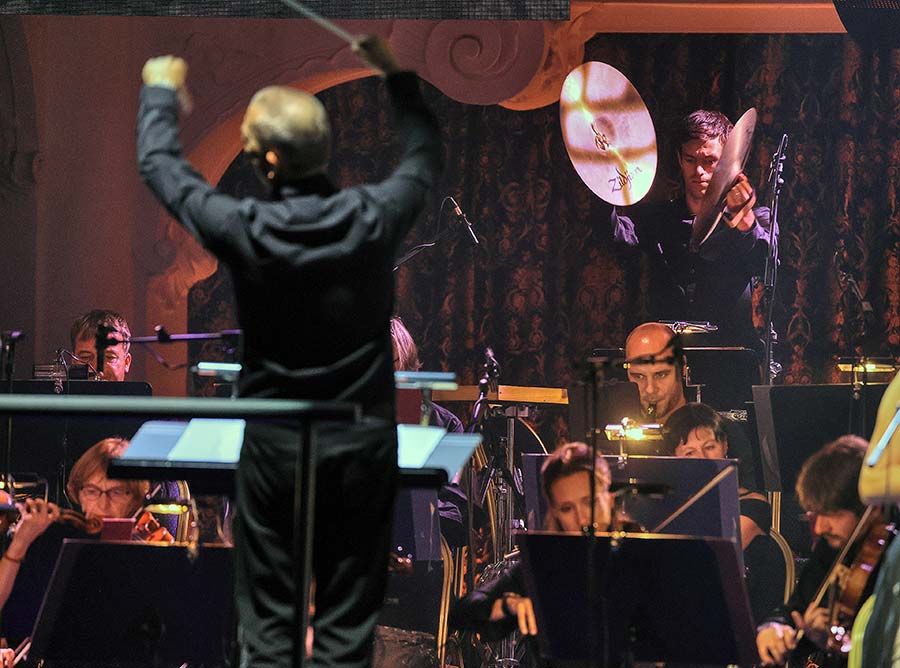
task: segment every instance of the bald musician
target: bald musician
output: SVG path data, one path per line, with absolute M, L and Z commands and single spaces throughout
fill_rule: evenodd
M 719 327 L 715 342 L 759 348 L 759 339 L 753 326 L 750 296 L 750 278 L 763 272 L 768 251 L 769 209 L 756 206 L 756 192 L 743 174 L 726 194 L 726 213 L 708 239 L 694 252 L 690 247 L 692 226 L 734 125 L 722 113 L 698 109 L 681 120 L 677 137 L 680 188 L 673 197 L 663 202 L 637 205 L 621 213 L 614 206 L 611 217 L 614 240 L 641 249 L 650 259 L 650 319 L 710 322 Z
M 655 322 L 649 322 L 640 325 L 633 330 L 626 339 L 625 352 L 628 379 L 638 386 L 643 413 L 648 421 L 662 424 L 675 411 L 686 403 L 684 391 L 685 360 L 679 337 L 669 326 Z

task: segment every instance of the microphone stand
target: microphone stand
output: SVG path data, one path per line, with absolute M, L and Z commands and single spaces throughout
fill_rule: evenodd
M 763 384 L 771 385 L 774 379 L 773 368 L 773 349 L 774 339 L 773 318 L 774 296 L 777 281 L 778 255 L 777 239 L 775 233 L 777 226 L 779 196 L 784 182 L 782 178 L 784 163 L 786 157 L 785 153 L 788 143 L 788 134 L 783 134 L 777 153 L 773 157 L 770 174 L 771 190 L 770 223 L 768 233 L 768 251 L 764 273 L 764 293 L 767 309 L 763 374 Z
M 838 264 L 838 281 L 846 287 L 855 300 L 859 308 L 860 324 L 854 335 L 853 354 L 851 358 L 851 407 L 848 428 L 848 433 L 853 433 L 865 437 L 867 430 L 867 408 L 868 372 L 867 364 L 868 358 L 866 351 L 869 328 L 874 320 L 874 310 L 870 302 L 865 299 L 853 274 L 848 268 Z M 842 251 L 838 250 L 836 255 Z
M 596 511 L 597 499 L 597 459 L 600 451 L 597 407 L 599 388 L 606 385 L 606 369 L 612 361 L 609 357 L 590 357 L 587 362 L 587 374 L 588 390 L 585 394 L 589 403 L 585 412 L 590 432 L 591 458 L 591 468 L 589 485 L 591 505 L 589 526 L 582 528 L 582 533 L 588 542 L 586 554 L 586 591 L 589 608 L 588 641 L 589 655 L 594 661 L 603 651 L 599 666 L 608 666 L 609 611 L 606 605 L 605 595 L 597 581 L 596 554 L 598 548 Z M 618 543 L 616 539 L 611 546 L 610 559 L 614 556 Z M 603 606 L 596 606 L 592 603 L 599 598 Z M 606 578 L 604 578 L 603 589 L 606 589 Z M 602 636 L 603 642 L 600 648 L 600 641 Z
M 435 246 L 439 242 L 449 238 L 455 234 L 456 230 L 454 226 L 450 225 L 438 234 L 432 241 L 423 243 L 415 246 L 404 254 L 396 263 L 392 270 L 395 272 L 405 263 L 424 250 Z M 459 209 L 458 205 L 452 197 L 445 197 L 441 204 L 439 216 L 443 213 L 445 205 L 448 201 L 459 211 L 458 217 L 459 223 L 465 226 L 474 243 L 478 246 L 479 242 L 470 222 L 466 218 Z
M 470 433 L 483 433 L 486 412 L 484 407 L 487 401 L 487 396 L 490 391 L 497 391 L 500 372 L 500 368 L 493 356 L 486 351 L 485 356 L 485 362 L 482 366 L 482 374 L 478 383 L 479 395 L 474 405 L 469 429 Z M 475 554 L 473 537 L 474 531 L 474 513 L 473 502 L 477 485 L 475 468 L 470 461 L 468 465 L 467 488 L 467 495 L 468 499 L 466 520 L 467 550 L 467 562 L 466 581 L 467 593 L 471 593 L 474 589 Z M 485 478 L 489 482 L 493 474 L 492 469 Z M 493 466 L 494 460 L 492 455 L 489 464 Z M 483 500 L 483 496 L 479 493 L 479 498 Z
M 435 246 L 439 242 L 449 238 L 455 233 L 455 229 L 449 225 L 431 241 L 423 243 L 413 247 L 398 260 L 393 268 L 395 272 L 405 263 L 424 250 Z

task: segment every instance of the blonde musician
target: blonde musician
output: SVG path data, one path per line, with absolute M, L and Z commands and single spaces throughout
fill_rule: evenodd
M 456 603 L 451 610 L 450 627 L 478 631 L 485 639 L 498 639 L 517 629 L 523 635 L 536 635 L 537 628 L 531 601 L 524 594 L 524 585 L 518 562 L 512 562 L 511 567 L 495 581 L 483 584 L 470 594 Z M 545 524 L 547 529 L 570 532 L 581 531 L 583 527 L 590 524 L 591 510 L 590 486 L 591 450 L 585 443 L 575 442 L 562 445 L 547 458 L 541 470 L 541 486 L 549 507 Z M 611 478 L 608 466 L 602 457 L 597 457 L 596 470 L 595 524 L 603 530 L 619 525 L 618 521 L 614 522 L 612 498 L 609 489 Z

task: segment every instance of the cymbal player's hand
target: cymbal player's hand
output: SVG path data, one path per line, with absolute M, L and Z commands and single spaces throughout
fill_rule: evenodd
M 60 509 L 58 505 L 39 498 L 29 498 L 23 503 L 16 503 L 20 513 L 20 517 L 11 543 L 6 553 L 13 559 L 23 559 L 27 549 L 36 538 L 46 531 L 49 526 L 60 517 Z
M 14 661 L 15 657 L 15 652 L 13 649 L 4 647 L 5 648 L 0 648 L 0 668 L 11 668 L 15 665 Z
M 399 70 L 394 54 L 385 40 L 377 35 L 367 35 L 357 38 L 351 45 L 353 52 L 374 69 L 378 70 L 384 74 L 389 74 Z
M 182 58 L 170 55 L 164 55 L 148 59 L 142 69 L 142 78 L 145 85 L 165 87 L 175 90 L 181 108 L 184 113 L 190 113 L 193 106 L 190 94 L 187 88 L 186 81 L 188 69 L 187 63 Z
M 796 646 L 796 630 L 788 625 L 775 622 L 764 625 L 757 633 L 756 642 L 762 666 L 780 666 L 784 664 L 790 651 Z
M 820 607 L 811 604 L 802 616 L 798 611 L 792 611 L 792 617 L 798 629 L 803 629 L 804 636 L 819 647 L 824 649 L 827 643 L 829 628 L 829 609 Z
M 753 208 L 756 202 L 756 194 L 745 174 L 739 173 L 737 182 L 728 192 L 725 199 L 726 213 L 722 218 L 730 227 L 735 228 L 742 232 L 748 232 L 752 227 L 756 220 Z

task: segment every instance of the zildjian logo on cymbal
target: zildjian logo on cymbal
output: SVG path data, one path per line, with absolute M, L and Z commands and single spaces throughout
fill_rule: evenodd
M 616 176 L 613 177 L 607 180 L 611 186 L 611 192 L 618 192 L 627 186 L 631 186 L 635 174 L 642 172 L 641 168 L 637 166 L 631 172 L 627 171 L 621 171 L 616 167 Z

